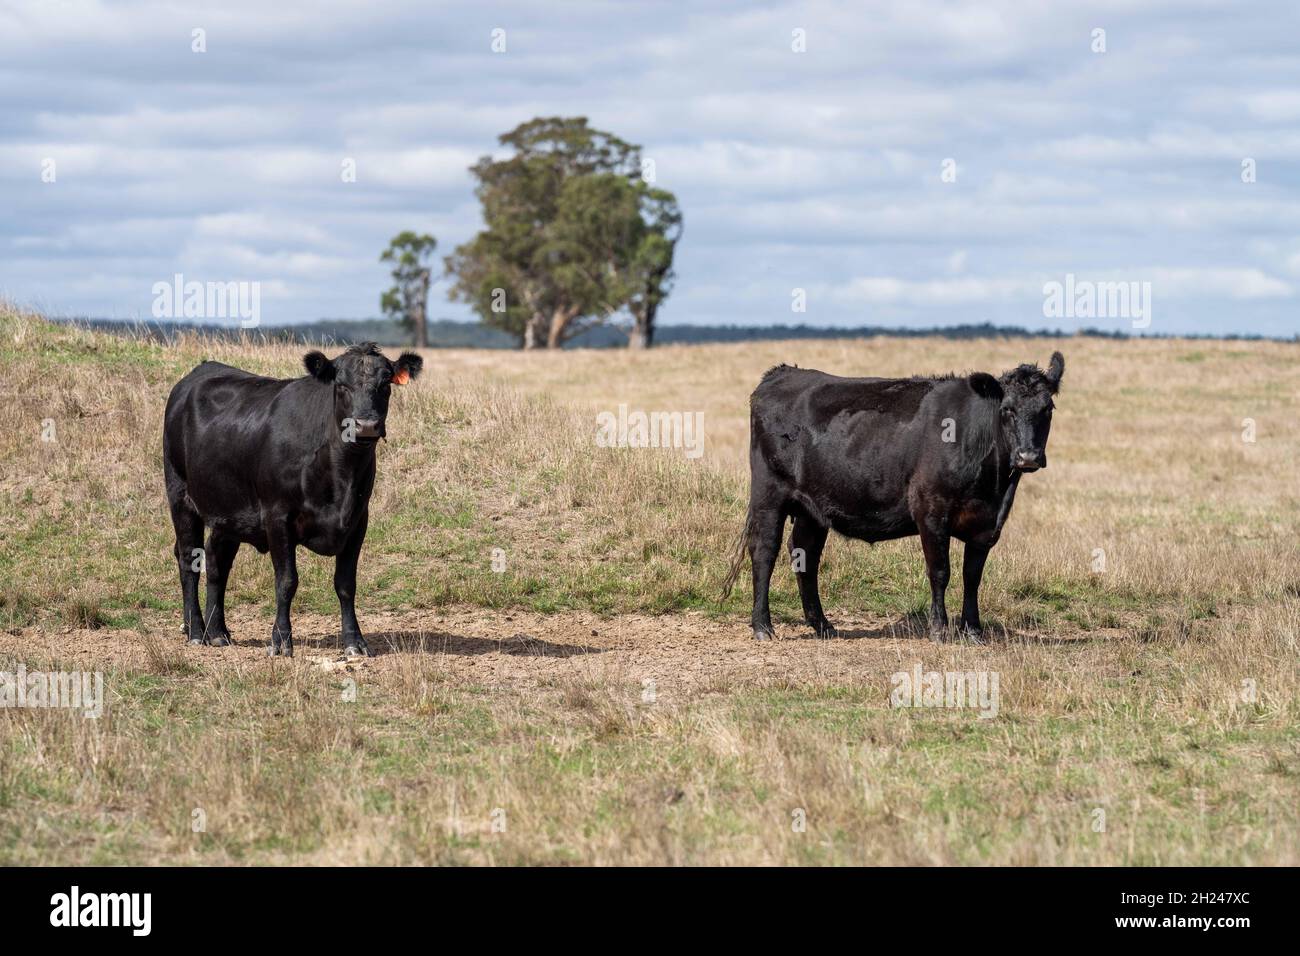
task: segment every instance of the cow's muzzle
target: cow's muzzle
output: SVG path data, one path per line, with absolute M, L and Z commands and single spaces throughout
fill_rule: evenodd
M 367 420 L 357 419 L 354 422 L 354 434 L 357 440 L 368 441 L 377 441 L 383 434 L 383 423 L 378 419 Z
M 1020 451 L 1015 454 L 1013 464 L 1016 469 L 1023 472 L 1032 472 L 1046 467 L 1046 458 L 1043 453 Z

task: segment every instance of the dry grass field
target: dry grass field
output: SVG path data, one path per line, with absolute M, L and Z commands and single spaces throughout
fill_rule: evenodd
M 236 560 L 229 601 L 233 648 L 184 647 L 160 461 L 162 407 L 171 384 L 204 357 L 279 376 L 300 374 L 301 347 L 188 340 L 167 346 L 91 333 L 0 308 L 0 399 L 10 419 L 0 439 L 0 669 L 102 671 L 106 706 L 98 720 L 65 710 L 0 707 L 0 863 L 1300 864 L 1300 345 L 1270 342 L 887 338 L 541 354 L 429 351 L 424 377 L 395 396 L 359 576 L 358 614 L 379 656 L 362 662 L 339 659 L 331 560 L 302 553 L 292 661 L 264 656 L 273 603 L 270 560 L 245 547 Z M 916 620 L 929 601 L 917 539 L 873 546 L 831 538 L 822 575 L 822 598 L 843 636 L 819 641 L 803 626 L 792 574 L 778 570 L 772 602 L 780 641 L 749 639 L 747 583 L 723 603 L 717 596 L 746 501 L 747 396 L 764 370 L 782 361 L 844 374 L 902 375 L 1044 363 L 1056 347 L 1067 361 L 1044 472 L 1027 476 L 981 589 L 988 646 L 933 645 Z M 704 413 L 705 452 L 597 447 L 596 414 L 634 409 Z M 1001 701 L 991 720 L 966 707 L 891 707 L 891 674 L 914 670 L 997 674 Z

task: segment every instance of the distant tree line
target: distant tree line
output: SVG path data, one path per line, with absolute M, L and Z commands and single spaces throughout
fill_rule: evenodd
M 674 251 L 682 233 L 682 215 L 674 194 L 655 185 L 654 164 L 643 161 L 640 147 L 589 126 L 586 118 L 535 118 L 498 138 L 512 153 L 502 160 L 485 155 L 471 168 L 486 227 L 444 259 L 444 273 L 452 280 L 450 298 L 469 304 L 485 326 L 503 332 L 525 349 L 558 347 L 599 327 L 616 329 L 631 348 L 649 348 L 654 342 L 658 309 L 672 289 Z M 415 332 L 417 346 L 424 326 L 430 280 L 429 258 L 436 245 L 434 237 L 407 231 L 395 237 L 380 259 L 393 264 L 394 285 L 381 296 L 382 311 Z
M 805 326 L 670 325 L 660 330 L 656 342 L 679 345 L 772 340 L 942 337 L 955 340 L 1024 337 L 1055 339 L 1074 337 L 1121 339 L 1137 338 L 1127 332 L 1089 328 L 1075 333 L 1002 326 L 985 323 L 951 327 L 906 329 L 865 326 L 836 328 Z M 167 341 L 184 334 L 198 334 L 235 342 L 244 339 L 344 346 L 370 340 L 385 346 L 398 346 L 410 343 L 411 333 L 390 319 L 325 319 L 307 323 L 242 329 L 217 324 L 201 325 L 182 320 L 152 320 L 135 322 L 112 319 L 73 318 L 61 320 L 110 332 Z M 428 343 L 430 348 L 519 348 L 515 336 L 477 322 L 438 319 L 427 322 Z M 628 340 L 622 331 L 606 324 L 592 327 L 566 341 L 565 348 L 625 348 Z M 1276 341 L 1300 343 L 1300 333 L 1290 336 L 1264 336 L 1256 334 L 1209 335 L 1192 333 L 1148 334 L 1139 337 L 1219 341 Z

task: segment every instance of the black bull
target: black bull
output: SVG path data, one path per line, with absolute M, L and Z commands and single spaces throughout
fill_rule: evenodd
M 982 634 L 977 595 L 988 552 L 999 539 L 1022 475 L 1046 466 L 1046 447 L 1053 405 L 1064 369 L 1063 356 L 1054 352 L 1047 370 L 1024 364 L 996 378 L 989 374 L 902 379 L 847 378 L 781 365 L 767 372 L 751 397 L 751 494 L 745 529 L 725 587 L 729 594 L 747 548 L 753 571 L 753 635 L 762 641 L 773 635 L 768 599 L 770 577 L 779 552 L 786 518 L 793 518 L 790 546 L 806 621 L 822 637 L 836 634 L 821 607 L 817 583 L 818 567 L 829 530 L 871 542 L 920 535 L 931 589 L 930 634 L 939 641 L 949 634 L 944 595 L 949 581 L 949 545 L 952 537 L 965 542 L 960 636 L 977 642 Z
M 297 586 L 296 549 L 299 544 L 319 554 L 336 556 L 334 583 L 341 610 L 341 637 L 348 654 L 371 653 L 357 623 L 354 604 L 357 562 L 366 532 L 376 469 L 376 444 L 384 435 L 391 388 L 419 375 L 423 360 L 408 352 L 393 363 L 371 343 L 352 347 L 332 361 L 316 350 L 303 357 L 308 376 L 283 381 L 259 376 L 220 363 L 204 362 L 180 380 L 169 395 L 164 417 L 163 466 L 167 497 L 175 530 L 185 626 L 191 644 L 225 645 L 231 641 L 224 615 L 226 581 L 241 542 L 272 555 L 278 606 L 269 649 L 272 654 L 293 655 L 290 608 Z M 206 617 L 199 613 L 198 578 L 206 570 Z M 211 529 L 204 548 L 204 525 Z

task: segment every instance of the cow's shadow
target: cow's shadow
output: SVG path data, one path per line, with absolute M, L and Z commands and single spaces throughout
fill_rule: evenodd
M 606 652 L 604 648 L 556 643 L 521 634 L 499 639 L 478 637 L 433 630 L 414 631 L 381 631 L 366 633 L 367 643 L 375 656 L 394 654 L 448 654 L 458 656 L 475 656 L 497 652 L 514 656 L 565 658 Z M 344 647 L 338 634 L 330 635 L 294 636 L 295 650 L 341 655 Z M 236 645 L 254 645 L 265 648 L 266 643 L 235 640 Z
M 859 640 L 929 638 L 928 622 L 923 615 L 905 615 L 893 621 L 873 627 L 836 624 L 836 635 L 828 638 L 817 635 L 812 628 L 801 621 L 797 623 L 789 623 L 790 630 L 786 632 L 786 639 L 817 641 L 824 640 Z M 834 615 L 828 615 L 835 622 Z
M 605 652 L 605 648 L 553 642 L 523 634 L 502 638 L 490 638 L 459 634 L 436 630 L 374 632 L 365 636 L 375 655 L 391 653 L 419 653 L 470 656 L 498 653 L 514 656 L 564 658 Z M 336 638 L 333 646 L 341 650 Z M 330 646 L 327 640 L 322 646 Z
M 838 626 L 834 640 L 913 639 L 931 640 L 928 616 L 922 613 L 904 615 L 890 622 L 873 627 Z M 985 620 L 982 640 L 989 644 L 1028 644 L 1069 645 L 1089 642 L 1095 638 L 1085 635 L 1051 635 L 1012 628 L 995 621 Z M 786 639 L 827 640 L 816 635 L 809 626 L 791 625 L 795 632 Z M 962 643 L 954 626 L 948 633 L 948 642 L 958 645 Z

